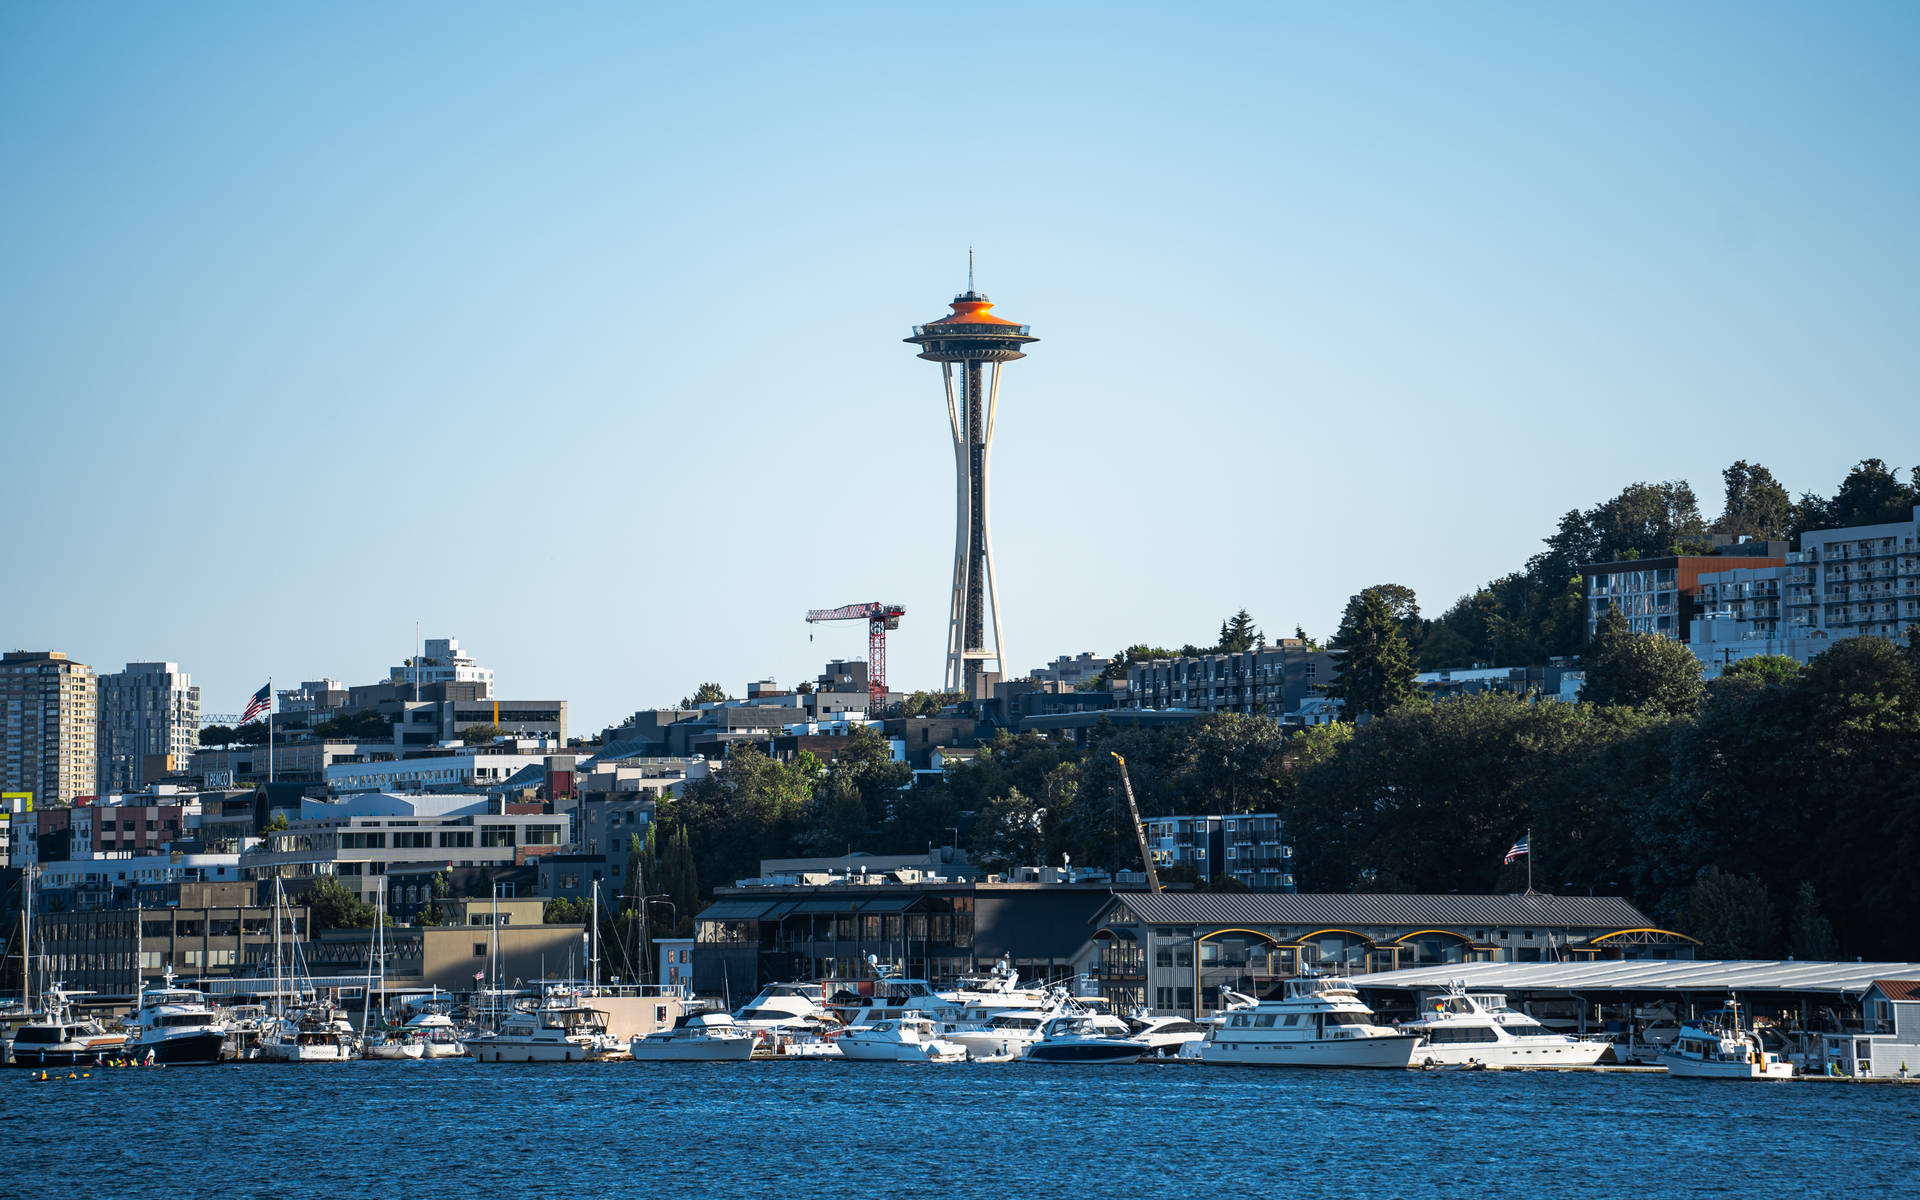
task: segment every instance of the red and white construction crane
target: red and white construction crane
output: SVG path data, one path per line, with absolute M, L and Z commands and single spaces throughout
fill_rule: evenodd
M 870 699 L 869 716 L 877 720 L 881 716 L 886 694 L 885 675 L 885 635 L 888 630 L 897 629 L 905 610 L 902 605 L 877 602 L 870 602 L 829 609 L 809 610 L 806 619 L 808 623 L 823 621 L 866 619 L 869 624 L 868 682 Z

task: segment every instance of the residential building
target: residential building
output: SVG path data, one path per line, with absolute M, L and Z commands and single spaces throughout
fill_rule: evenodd
M 320 680 L 302 682 L 298 688 L 279 690 L 276 694 L 278 701 L 278 712 L 281 716 L 308 715 L 323 717 L 334 714 L 346 706 L 349 696 L 349 689 L 338 681 L 324 678 Z
M 1158 869 L 1192 869 L 1199 884 L 1229 878 L 1258 891 L 1292 891 L 1294 849 L 1284 841 L 1284 824 L 1276 814 L 1199 815 L 1150 818 L 1143 822 L 1150 852 Z
M 1335 659 L 1329 652 L 1310 649 L 1302 639 L 1287 638 L 1246 652 L 1153 660 L 1130 667 L 1122 707 L 1140 709 L 1179 709 L 1205 713 L 1232 712 L 1246 714 L 1263 713 L 1279 719 L 1292 711 L 1318 688 L 1333 680 Z
M 1262 995 L 1303 971 L 1354 975 L 1444 963 L 1561 961 L 1566 959 L 1692 957 L 1696 943 L 1683 935 L 1656 929 L 1652 920 L 1626 900 L 1615 897 L 1528 895 L 1441 895 L 1143 892 L 1113 896 L 1091 923 L 1084 955 L 1073 960 L 1117 1007 L 1150 1006 L 1156 1013 L 1201 1016 L 1218 1009 L 1221 987 Z
M 122 672 L 99 675 L 97 717 L 97 793 L 136 791 L 151 780 L 185 771 L 192 754 L 197 750 L 200 725 L 200 693 L 187 674 L 174 662 L 130 662 Z
M 1052 682 L 1074 688 L 1090 683 L 1101 675 L 1109 665 L 1111 659 L 1089 652 L 1082 652 L 1076 656 L 1061 655 L 1046 666 L 1032 671 L 1029 677 L 1036 683 Z
M 1841 639 L 1869 634 L 1900 641 L 1920 625 L 1920 507 L 1908 521 L 1806 532 L 1801 535 L 1799 550 L 1786 555 L 1782 566 L 1703 573 L 1700 577 L 1700 614 L 1690 633 L 1689 645 L 1705 665 L 1710 679 L 1741 658 L 1772 654 L 1807 662 Z
M 503 784 L 529 766 L 544 766 L 556 747 L 543 739 L 529 738 L 471 747 L 439 749 L 401 758 L 378 758 L 365 761 L 333 761 L 324 770 L 328 791 L 337 796 L 376 792 L 472 792 Z
M 0 792 L 29 792 L 40 807 L 69 804 L 82 796 L 94 794 L 97 784 L 97 681 L 91 668 L 57 651 L 10 651 L 0 657 Z
M 1584 567 L 1586 635 L 1589 639 L 1610 607 L 1619 612 L 1632 632 L 1657 633 L 1686 644 L 1691 623 L 1702 609 L 1697 599 L 1701 575 L 1743 568 L 1762 568 L 1783 566 L 1787 549 L 1785 541 L 1738 541 L 1716 534 L 1713 554 L 1669 556 L 1589 564 Z

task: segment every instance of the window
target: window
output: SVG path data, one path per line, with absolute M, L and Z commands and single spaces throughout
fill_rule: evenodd
M 386 834 L 382 832 L 342 832 L 339 836 L 339 848 L 344 849 L 369 849 L 386 847 Z
M 496 825 L 481 828 L 481 846 L 488 848 L 501 848 L 515 846 L 515 832 L 513 827 Z
M 485 957 L 488 949 L 487 944 L 483 942 L 473 943 L 473 957 Z
M 526 827 L 524 844 L 532 846 L 557 845 L 561 842 L 560 827 L 556 825 L 534 825 Z
M 394 848 L 419 849 L 430 848 L 433 844 L 431 831 L 399 831 L 392 834 Z
M 474 844 L 474 833 L 469 829 L 459 831 L 444 831 L 439 834 L 439 846 L 444 847 L 452 847 L 471 848 Z

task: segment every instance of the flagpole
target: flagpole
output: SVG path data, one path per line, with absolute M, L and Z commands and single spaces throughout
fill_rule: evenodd
M 1531 895 L 1533 891 L 1532 852 L 1531 830 L 1529 826 L 1526 835 L 1526 842 L 1527 852 L 1525 856 L 1527 861 L 1527 894 Z
M 273 699 L 271 689 L 271 676 L 269 676 L 268 689 L 267 711 L 269 736 L 269 784 L 274 783 L 274 751 L 273 728 Z

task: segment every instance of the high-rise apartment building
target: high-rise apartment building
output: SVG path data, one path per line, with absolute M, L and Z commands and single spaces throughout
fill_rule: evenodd
M 99 676 L 97 756 L 98 790 L 101 795 L 140 790 L 150 780 L 174 771 L 183 771 L 197 746 L 200 712 L 199 690 L 175 662 L 129 663 L 124 671 Z
M 70 804 L 78 797 L 93 794 L 96 784 L 97 682 L 91 668 L 56 651 L 9 651 L 0 660 L 0 792 L 32 792 L 36 805 Z

